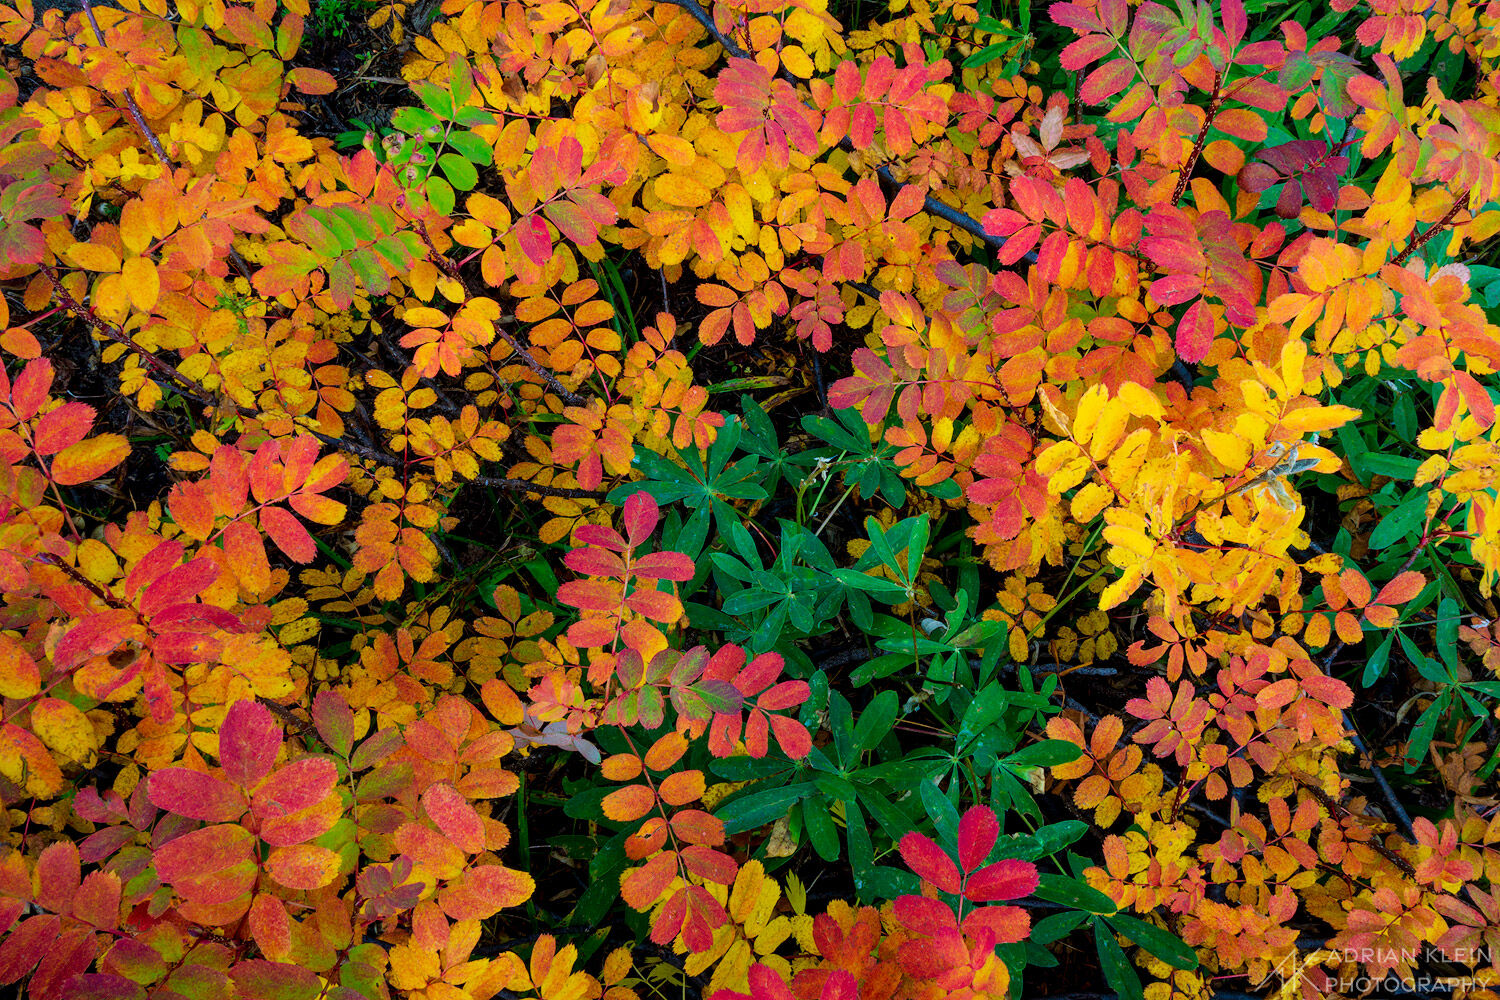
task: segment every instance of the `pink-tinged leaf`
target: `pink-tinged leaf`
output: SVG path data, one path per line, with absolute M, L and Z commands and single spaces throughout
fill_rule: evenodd
M 1301 686 L 1308 695 L 1334 708 L 1342 710 L 1350 707 L 1353 703 L 1353 694 L 1348 684 L 1336 678 L 1319 675 L 1301 679 Z
M 140 598 L 138 607 L 143 615 L 153 616 L 174 605 L 193 602 L 195 598 L 216 581 L 220 573 L 219 566 L 211 559 L 205 556 L 196 558 L 185 564 L 168 570 L 146 587 Z
M 333 827 L 342 814 L 342 804 L 339 796 L 330 794 L 309 806 L 280 816 L 262 818 L 258 833 L 261 839 L 274 846 L 287 846 L 306 842 L 316 839 Z
M 348 758 L 353 746 L 354 717 L 350 707 L 342 695 L 330 689 L 323 689 L 315 697 L 311 711 L 311 716 L 320 738 L 331 751 L 340 757 Z
M 1126 88 L 1134 78 L 1135 67 L 1131 59 L 1119 58 L 1106 63 L 1092 71 L 1079 89 L 1079 99 L 1088 104 L 1100 104 Z
M 70 842 L 62 841 L 50 845 L 41 853 L 36 866 L 36 880 L 37 884 L 36 901 L 42 908 L 67 915 L 70 911 L 73 898 L 79 887 L 81 866 L 78 849 Z
M 558 588 L 557 596 L 559 601 L 570 606 L 584 610 L 613 611 L 619 608 L 623 594 L 620 584 L 608 581 L 585 580 L 565 582 Z
M 268 506 L 260 510 L 260 526 L 283 553 L 298 563 L 309 563 L 317 556 L 317 547 L 309 532 L 291 512 L 278 506 Z
M 1214 339 L 1214 321 L 1205 302 L 1200 299 L 1188 308 L 1181 321 L 1176 332 L 1176 350 L 1179 357 L 1185 363 L 1194 364 L 1206 357 Z
M 682 862 L 688 871 L 706 880 L 728 885 L 733 883 L 738 872 L 738 866 L 728 855 L 703 845 L 690 845 L 681 851 Z
M 961 818 L 958 831 L 959 864 L 964 872 L 972 872 L 986 859 L 996 843 L 999 832 L 999 824 L 993 810 L 984 806 L 976 805 L 968 810 Z
M 72 901 L 72 914 L 74 918 L 90 925 L 99 931 L 112 932 L 119 924 L 122 889 L 120 879 L 116 873 L 107 871 L 94 871 L 84 878 Z
M 605 577 L 616 577 L 625 575 L 625 563 L 618 553 L 606 550 L 598 546 L 589 546 L 584 548 L 572 549 L 564 555 L 564 564 L 573 571 L 585 575 Z
M 211 823 L 232 822 L 244 814 L 246 807 L 245 796 L 239 787 L 216 776 L 181 767 L 171 767 L 151 773 L 148 779 L 148 791 L 152 804 L 161 809 L 183 816 Z
M 337 782 L 337 766 L 327 757 L 310 756 L 302 758 L 276 770 L 254 792 L 252 803 L 256 815 L 263 820 L 283 817 L 317 804 L 332 793 Z
M 1040 882 L 1037 866 L 1031 862 L 1009 859 L 985 867 L 970 875 L 964 889 L 964 895 L 973 902 L 988 902 L 1021 898 L 1034 892 Z
M 71 1000 L 146 1000 L 147 994 L 144 987 L 126 978 L 117 975 L 97 973 L 73 976 L 67 983 L 67 997 Z
M 324 986 L 316 974 L 297 965 L 254 959 L 237 962 L 229 972 L 239 996 L 251 1000 L 313 1000 L 323 994 Z
M 956 894 L 960 892 L 961 886 L 959 870 L 950 857 L 930 838 L 918 833 L 913 832 L 905 835 L 899 843 L 900 854 L 909 868 L 920 877 L 932 883 L 941 891 Z
M 61 928 L 61 919 L 52 913 L 28 918 L 12 930 L 0 946 L 0 984 L 14 983 L 32 971 L 55 943 Z
M 1069 3 L 1052 3 L 1049 8 L 1049 13 L 1054 22 L 1062 26 L 1071 28 L 1080 35 L 1090 32 L 1100 32 L 1105 29 L 1092 9 L 1079 4 Z
M 266 869 L 273 879 L 285 887 L 306 891 L 313 891 L 330 884 L 338 874 L 339 856 L 329 849 L 310 844 L 277 847 L 266 860 Z
M 967 938 L 986 951 L 998 944 L 1015 943 L 1026 939 L 1030 932 L 1030 918 L 1028 913 L 1020 907 L 1008 906 L 976 908 L 963 920 L 963 931 Z
M 551 258 L 553 252 L 552 239 L 545 220 L 539 213 L 532 213 L 519 222 L 516 227 L 517 238 L 521 249 L 528 259 L 539 267 L 545 265 Z
M 221 824 L 192 831 L 157 848 L 153 858 L 158 878 L 173 887 L 185 900 L 213 902 L 231 899 L 248 890 L 255 881 L 256 868 L 252 854 L 254 836 L 240 825 Z
M 930 937 L 946 932 L 957 931 L 958 923 L 952 909 L 946 904 L 938 900 L 921 896 L 905 895 L 897 898 L 894 904 L 895 915 L 902 927 L 911 933 Z
M 1203 291 L 1203 278 L 1199 275 L 1178 274 L 1158 279 L 1150 285 L 1150 294 L 1159 305 L 1172 306 L 1186 302 L 1201 295 Z
M 683 553 L 664 551 L 644 555 L 634 561 L 631 568 L 633 575 L 648 579 L 663 579 L 680 582 L 691 580 L 695 574 L 696 568 L 692 560 Z
M 1092 34 L 1077 39 L 1066 46 L 1059 55 L 1059 60 L 1064 69 L 1075 72 L 1113 52 L 1116 44 L 1115 40 L 1106 35 Z
M 631 547 L 638 547 L 652 534 L 659 520 L 659 510 L 656 500 L 645 490 L 637 492 L 626 500 L 623 512 L 623 522 L 626 532 L 627 541 Z
M 248 789 L 258 784 L 271 771 L 282 745 L 282 728 L 268 709 L 255 701 L 238 701 L 229 708 L 219 734 L 219 759 L 229 778 L 237 784 Z
M 831 972 L 824 984 L 819 1000 L 859 1000 L 858 982 L 853 973 L 842 969 L 838 969 Z
M 447 782 L 438 782 L 429 787 L 423 796 L 422 803 L 426 814 L 454 845 L 468 854 L 477 854 L 484 849 L 485 837 L 482 819 L 470 803 Z

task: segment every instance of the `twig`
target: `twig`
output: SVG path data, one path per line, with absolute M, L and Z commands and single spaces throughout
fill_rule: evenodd
M 1460 196 L 1455 198 L 1449 210 L 1442 217 L 1419 236 L 1404 250 L 1393 259 L 1392 263 L 1398 266 L 1403 266 L 1413 254 L 1433 238 L 1448 225 L 1456 215 L 1466 199 Z
M 519 479 L 481 476 L 471 481 L 476 484 L 495 488 L 536 494 L 544 496 L 584 499 L 604 499 L 607 495 L 605 491 L 574 488 L 546 486 Z

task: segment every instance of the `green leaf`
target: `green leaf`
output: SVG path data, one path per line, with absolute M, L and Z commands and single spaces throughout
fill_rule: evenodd
M 1369 547 L 1373 550 L 1382 549 L 1397 541 L 1409 536 L 1412 531 L 1422 523 L 1426 512 L 1428 493 L 1428 489 L 1416 489 L 1406 496 L 1396 507 L 1386 514 L 1372 532 L 1369 541 Z
M 799 782 L 788 786 L 755 792 L 742 798 L 731 799 L 723 804 L 714 814 L 724 823 L 727 834 L 740 833 L 755 829 L 775 821 L 788 814 L 792 807 L 814 790 L 811 782 Z
M 442 178 L 432 176 L 427 179 L 424 188 L 428 202 L 436 213 L 445 216 L 451 214 L 455 205 L 455 194 L 453 188 Z
M 1101 922 L 1095 922 L 1095 939 L 1102 970 L 1107 983 L 1115 990 L 1121 1000 L 1144 1000 L 1144 993 L 1137 973 L 1130 961 L 1108 928 Z
M 1003 762 L 1012 767 L 1033 767 L 1038 766 L 1053 767 L 1073 762 L 1083 754 L 1081 748 L 1069 741 L 1048 739 L 1028 746 L 1006 757 Z
M 438 166 L 453 187 L 459 190 L 470 191 L 477 185 L 478 175 L 474 165 L 458 153 L 443 153 L 438 158 Z
M 1033 894 L 1039 899 L 1102 915 L 1113 915 L 1118 912 L 1118 907 L 1108 896 L 1079 880 L 1051 873 L 1041 873 L 1038 888 Z
M 1135 917 L 1121 913 L 1104 919 L 1106 923 L 1159 959 L 1180 970 L 1191 971 L 1199 966 L 1197 953 L 1174 934 Z
M 934 824 L 941 843 L 950 844 L 957 844 L 960 817 L 957 809 L 945 794 L 931 781 L 923 781 L 919 787 L 919 795 L 925 811 Z
M 834 862 L 839 859 L 841 852 L 841 842 L 824 800 L 820 799 L 808 799 L 803 802 L 801 808 L 804 828 L 815 851 L 824 861 Z
M 873 750 L 887 735 L 895 721 L 899 707 L 898 698 L 894 690 L 886 690 L 877 695 L 860 715 L 855 731 L 855 743 L 859 752 L 867 752 Z

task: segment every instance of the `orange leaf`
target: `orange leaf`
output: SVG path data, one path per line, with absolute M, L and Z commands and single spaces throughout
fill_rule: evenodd
M 310 891 L 329 885 L 339 873 L 339 856 L 329 849 L 310 844 L 299 844 L 275 849 L 265 862 L 266 869 L 275 881 L 289 888 Z
M 677 873 L 676 854 L 664 853 L 655 856 L 643 866 L 630 870 L 621 878 L 621 898 L 636 911 L 643 912 L 655 904 Z
M 1426 583 L 1425 577 L 1418 570 L 1407 570 L 1394 578 L 1384 585 L 1374 600 L 1376 604 L 1392 606 L 1400 605 L 1415 598 Z
M 615 822 L 630 822 L 640 818 L 650 811 L 656 800 L 655 795 L 649 787 L 643 784 L 636 784 L 614 791 L 604 798 L 602 805 L 606 816 Z
M 668 775 L 661 783 L 659 793 L 662 800 L 672 806 L 682 806 L 699 798 L 705 790 L 705 780 L 701 771 L 689 770 Z
M 57 454 L 52 463 L 51 474 L 53 481 L 62 486 L 79 485 L 99 478 L 123 462 L 130 452 L 130 446 L 126 438 L 117 434 L 104 434 L 71 445 Z

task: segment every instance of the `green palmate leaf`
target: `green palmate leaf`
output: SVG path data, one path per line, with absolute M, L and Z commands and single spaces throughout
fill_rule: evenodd
M 714 814 L 724 823 L 726 832 L 732 835 L 761 827 L 777 820 L 788 814 L 794 805 L 804 797 L 815 792 L 811 782 L 799 782 L 788 786 L 759 791 L 726 801 Z

